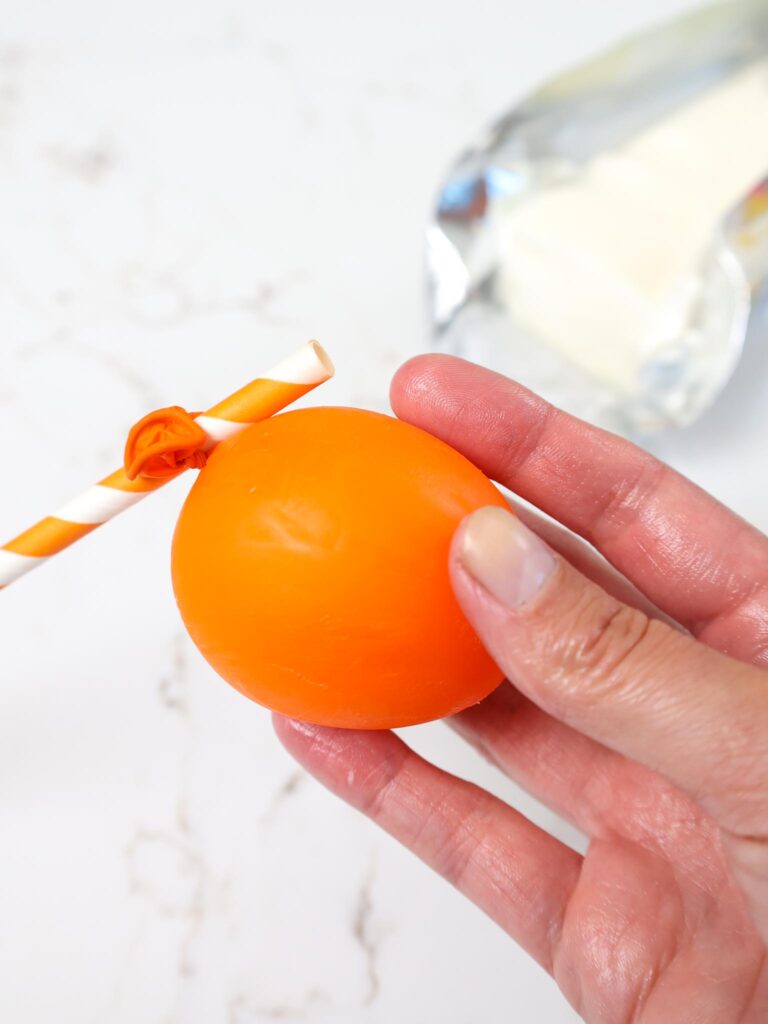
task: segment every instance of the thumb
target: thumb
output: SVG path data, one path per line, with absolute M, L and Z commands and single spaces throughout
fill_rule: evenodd
M 744 835 L 765 829 L 768 771 L 768 680 L 760 670 L 730 659 L 638 609 L 623 604 L 575 570 L 509 511 L 489 506 L 468 517 L 458 529 L 451 555 L 452 580 L 461 607 L 501 669 L 522 692 L 551 714 L 601 742 L 663 774 L 694 796 L 724 827 Z

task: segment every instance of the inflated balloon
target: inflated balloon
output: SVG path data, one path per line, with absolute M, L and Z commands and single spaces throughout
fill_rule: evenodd
M 409 725 L 454 713 L 481 700 L 500 683 L 501 674 L 474 634 L 456 602 L 449 580 L 448 557 L 452 535 L 463 517 L 480 506 L 506 504 L 491 482 L 459 453 L 423 431 L 388 416 L 347 408 L 315 408 L 286 413 L 253 425 L 216 447 L 193 487 L 178 519 L 172 551 L 173 582 L 179 608 L 193 641 L 216 671 L 245 695 L 270 708 L 306 721 L 349 728 L 387 728 Z

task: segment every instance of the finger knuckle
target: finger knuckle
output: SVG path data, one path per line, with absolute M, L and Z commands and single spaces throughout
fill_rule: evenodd
M 625 686 L 628 678 L 644 675 L 648 656 L 656 641 L 652 620 L 643 611 L 617 603 L 606 605 L 602 596 L 588 601 L 575 612 L 574 621 L 562 644 L 560 661 L 562 682 L 574 695 L 583 694 L 591 699 L 619 687 Z
M 482 846 L 482 840 L 469 829 L 464 828 L 444 834 L 442 843 L 436 846 L 433 856 L 434 863 L 437 870 L 451 885 L 462 890 L 468 876 L 479 857 Z
M 375 821 L 381 820 L 390 814 L 392 805 L 400 799 L 401 792 L 405 786 L 405 780 L 407 760 L 407 751 L 395 750 L 390 755 L 383 758 L 360 778 L 355 780 L 354 802 L 360 811 Z
M 455 807 L 446 816 L 438 810 L 422 838 L 426 840 L 426 833 L 430 838 L 423 844 L 429 851 L 428 857 L 434 869 L 458 890 L 467 891 L 481 875 L 487 882 L 495 875 L 508 852 L 499 841 L 487 809 L 481 806 L 467 806 L 457 815 Z

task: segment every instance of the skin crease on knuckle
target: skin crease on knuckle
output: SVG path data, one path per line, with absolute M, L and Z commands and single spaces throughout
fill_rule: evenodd
M 506 853 L 491 838 L 488 815 L 479 808 L 469 806 L 464 814 L 458 817 L 450 804 L 450 795 L 445 802 L 432 806 L 419 827 L 418 839 L 430 846 L 432 850 L 431 858 L 435 869 L 453 886 L 460 889 L 464 887 L 470 871 L 475 872 L 481 865 L 495 862 L 502 865 Z
M 668 630 L 664 625 L 651 619 L 641 610 L 624 605 L 591 588 L 586 588 L 576 596 L 571 606 L 564 608 L 556 593 L 557 581 L 553 581 L 552 591 L 528 615 L 528 636 L 530 646 L 525 659 L 534 676 L 539 665 L 549 665 L 544 696 L 548 711 L 567 721 L 574 710 L 600 702 L 615 701 L 622 704 L 641 699 L 647 689 L 647 681 L 663 664 L 666 654 Z
M 400 800 L 405 796 L 407 767 L 411 753 L 406 746 L 397 746 L 389 755 L 378 761 L 363 774 L 361 778 L 356 778 L 351 794 L 358 809 L 367 816 L 375 820 L 381 819 L 386 814 L 391 812 L 390 805 L 394 798 Z

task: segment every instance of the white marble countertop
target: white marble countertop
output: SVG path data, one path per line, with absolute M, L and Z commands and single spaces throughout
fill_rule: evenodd
M 352 1 L 96 2 L 4 4 L 0 27 L 0 434 L 3 438 L 0 532 L 4 540 L 114 467 L 128 426 L 150 408 L 173 403 L 203 408 L 313 335 L 328 345 L 340 371 L 318 400 L 385 408 L 388 375 L 402 359 L 425 346 L 421 232 L 434 187 L 450 157 L 492 116 L 550 72 L 687 3 L 666 0 L 478 0 L 470 5 L 395 0 L 368 8 Z M 168 582 L 168 541 L 187 482 L 178 482 L 3 594 L 0 612 L 0 1019 L 25 1024 L 57 1021 L 84 1024 L 256 1024 L 279 1021 L 427 1024 L 561 1024 L 575 1019 L 547 978 L 500 931 L 401 849 L 295 769 L 272 735 L 267 714 L 215 678 L 183 634 Z M 659 451 L 762 527 L 768 526 L 765 475 L 753 471 L 768 429 L 768 371 L 754 352 L 719 406 L 692 431 L 658 441 Z M 410 731 L 412 743 L 442 764 L 492 787 L 562 834 L 553 817 L 497 778 L 439 724 Z

